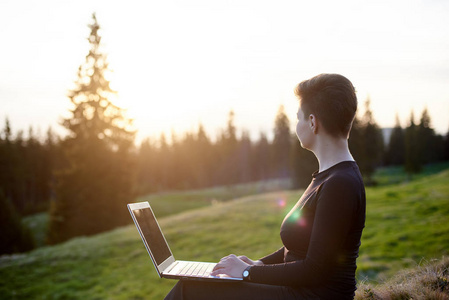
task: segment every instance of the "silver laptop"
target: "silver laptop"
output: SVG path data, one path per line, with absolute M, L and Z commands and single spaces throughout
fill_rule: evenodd
M 175 279 L 187 278 L 205 280 L 242 280 L 242 278 L 235 278 L 223 276 L 211 276 L 210 273 L 213 269 L 216 263 L 188 261 L 177 261 L 174 257 L 163 234 L 151 208 L 149 202 L 142 202 L 129 204 L 127 206 L 134 222 L 145 246 L 152 260 L 157 272 L 160 277 Z

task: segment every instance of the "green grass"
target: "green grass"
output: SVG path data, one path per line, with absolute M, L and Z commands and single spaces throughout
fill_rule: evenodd
M 449 253 L 449 171 L 444 171 L 436 175 L 428 176 L 412 182 L 375 188 L 367 188 L 367 214 L 366 227 L 363 234 L 362 244 L 359 261 L 359 276 L 371 279 L 379 279 L 390 276 L 400 268 L 416 266 L 422 259 L 438 258 Z
M 27 254 L 4 256 L 0 259 L 0 294 L 9 299 L 49 298 L 56 299 L 161 299 L 176 281 L 159 279 L 149 257 L 135 228 L 131 225 L 103 234 L 88 238 L 77 238 L 57 246 L 40 248 Z M 209 261 L 216 261 L 230 252 L 245 253 L 257 257 L 267 253 L 266 249 L 275 250 L 279 247 L 278 226 L 287 209 L 278 205 L 278 201 L 284 199 L 293 204 L 298 196 L 297 192 L 285 193 L 280 192 L 247 197 L 233 202 L 224 203 L 160 219 L 160 224 L 167 236 L 173 252 L 178 259 L 195 259 Z
M 217 204 L 238 198 L 244 196 L 288 189 L 292 183 L 287 179 L 272 179 L 268 180 L 227 186 L 221 186 L 195 190 L 181 191 L 168 191 L 139 197 L 135 202 L 146 201 L 150 202 L 155 213 L 159 218 L 202 207 L 209 206 L 213 204 Z M 36 247 L 41 247 L 45 245 L 47 231 L 49 218 L 47 212 L 44 212 L 24 217 L 21 222 L 30 229 L 35 241 Z
M 148 201 L 151 205 L 155 213 L 159 218 L 166 216 L 171 215 L 189 210 L 224 202 L 245 196 L 287 189 L 290 187 L 290 180 L 286 179 L 275 179 L 273 180 L 269 180 L 235 185 L 214 187 L 210 188 L 186 191 L 172 191 L 159 193 L 141 197 L 136 200 L 136 202 L 144 201 Z
M 77 238 L 60 245 L 39 248 L 29 253 L 0 257 L 0 298 L 11 299 L 162 299 L 174 284 L 173 280 L 159 279 L 134 226 L 130 225 L 110 232 L 87 238 Z M 406 183 L 394 184 L 367 189 L 367 219 L 358 262 L 358 279 L 374 285 L 402 269 L 416 266 L 423 260 L 429 260 L 448 255 L 449 241 L 449 170 L 433 175 L 429 175 Z M 178 213 L 189 205 L 180 202 L 182 197 L 163 198 L 147 198 L 154 206 L 162 227 L 177 259 L 215 261 L 230 253 L 245 254 L 255 259 L 281 247 L 279 227 L 285 214 L 301 195 L 301 191 L 274 192 L 243 197 L 233 201 L 212 201 L 204 196 L 204 207 Z M 186 205 L 183 209 L 170 210 L 173 205 Z M 278 205 L 285 200 L 286 206 Z

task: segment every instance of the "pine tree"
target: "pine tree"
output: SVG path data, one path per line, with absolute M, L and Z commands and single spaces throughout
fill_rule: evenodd
M 33 211 L 35 206 L 37 206 L 41 199 L 42 192 L 40 191 L 42 186 L 46 187 L 45 186 L 45 178 L 41 176 L 43 158 L 43 154 L 42 147 L 38 139 L 35 135 L 32 127 L 30 127 L 28 133 L 28 137 L 25 143 L 23 159 L 24 159 L 24 166 L 25 198 L 25 212 L 28 213 Z
M 306 188 L 310 181 L 312 177 L 312 173 L 318 169 L 318 162 L 314 154 L 310 151 L 303 148 L 302 147 L 296 135 L 297 134 L 293 134 L 291 140 L 292 138 L 292 163 L 293 169 L 292 184 L 292 188 L 296 189 L 301 188 Z
M 256 143 L 252 150 L 251 170 L 255 180 L 265 180 L 270 178 L 271 159 L 270 152 L 270 144 L 267 138 L 266 134 L 261 132 L 259 139 Z
M 213 164 L 213 153 L 212 144 L 207 135 L 202 124 L 199 124 L 198 131 L 196 137 L 195 149 L 194 151 L 196 159 L 196 167 L 194 167 L 198 170 L 197 181 L 198 187 L 204 187 L 208 186 L 212 184 L 210 177 Z
M 279 178 L 285 178 L 289 177 L 291 172 L 290 159 L 291 144 L 290 125 L 289 120 L 285 112 L 283 105 L 281 105 L 278 110 L 277 114 L 275 118 L 274 136 L 273 143 L 273 162 L 276 166 L 275 167 L 275 176 Z
M 386 164 L 391 165 L 403 165 L 405 160 L 404 156 L 405 154 L 405 144 L 404 129 L 401 127 L 398 115 L 396 115 L 396 122 L 395 126 L 392 131 L 388 145 L 388 148 L 386 152 L 385 159 Z
M 44 175 L 47 179 L 47 202 L 45 206 L 48 212 L 51 200 L 54 199 L 54 193 L 55 181 L 54 170 L 55 170 L 61 167 L 61 152 L 59 139 L 54 133 L 50 126 L 47 131 L 47 134 L 44 145 L 45 149 L 44 165 L 46 166 L 46 172 Z
M 0 133 L 0 188 L 3 188 L 6 197 L 10 198 L 13 202 L 15 194 L 14 191 L 15 183 L 14 179 L 15 167 L 17 162 L 16 158 L 16 154 L 12 140 L 12 136 L 10 123 L 8 117 L 5 120 L 5 125 L 4 129 Z M 17 203 L 15 206 L 17 207 Z
M 158 183 L 158 190 L 163 190 L 174 186 L 174 181 L 170 175 L 173 174 L 174 156 L 172 149 L 167 142 L 166 138 L 163 132 L 160 137 L 160 142 L 158 152 L 158 157 L 159 157 L 156 169 L 159 178 Z
M 72 104 L 71 117 L 64 120 L 63 125 L 70 133 L 60 144 L 65 158 L 65 167 L 56 173 L 56 199 L 51 203 L 50 214 L 50 225 L 48 239 L 50 243 L 57 243 L 79 235 L 92 235 L 128 223 L 129 219 L 125 203 L 131 202 L 133 198 L 132 186 L 134 178 L 134 168 L 131 153 L 135 133 L 129 129 L 132 125 L 132 120 L 126 118 L 122 109 L 112 103 L 110 99 L 115 93 L 111 88 L 106 74 L 110 72 L 106 56 L 101 50 L 101 39 L 99 32 L 100 27 L 93 13 L 93 22 L 88 26 L 91 30 L 88 40 L 90 45 L 90 49 L 85 61 L 79 68 L 75 88 L 69 91 L 69 97 Z
M 251 177 L 250 158 L 250 154 L 252 149 L 252 145 L 250 137 L 249 132 L 244 130 L 240 139 L 238 147 L 238 151 L 237 163 L 235 167 L 239 170 L 239 182 L 242 183 L 250 181 Z
M 364 145 L 363 128 L 362 123 L 357 115 L 354 119 L 348 142 L 349 148 L 353 157 L 357 161 L 359 165 L 364 158 Z
M 232 109 L 228 114 L 227 126 L 218 139 L 216 145 L 218 153 L 218 166 L 216 174 L 216 183 L 221 184 L 233 184 L 238 182 L 238 170 L 236 166 L 238 162 L 238 155 L 237 151 L 238 143 L 235 124 L 234 123 L 235 114 Z
M 365 182 L 367 185 L 374 184 L 372 180 L 372 176 L 377 167 L 381 165 L 382 161 L 384 148 L 382 132 L 374 119 L 370 106 L 371 100 L 368 98 L 365 103 L 365 112 L 359 123 L 355 124 L 356 126 L 355 131 L 360 130 L 359 135 L 361 145 L 359 145 L 361 148 L 355 157 L 362 173 L 365 178 Z
M 138 152 L 137 157 L 137 183 L 138 181 L 137 194 L 142 195 L 156 191 L 156 183 L 157 173 L 155 169 L 156 165 L 157 157 L 156 158 L 157 153 L 155 148 L 148 137 L 141 142 Z
M 0 151 L 0 188 L 3 188 L 5 195 L 12 203 L 16 211 L 20 214 L 25 213 L 26 201 L 26 180 L 25 178 L 27 174 L 25 156 L 25 145 L 23 137 L 23 131 L 18 132 L 15 138 L 13 138 L 11 126 L 9 121 L 7 118 L 3 132 L 4 139 L 3 137 L 0 142 L 1 146 Z
M 411 113 L 409 126 L 405 129 L 405 171 L 411 176 L 412 174 L 419 173 L 422 169 L 422 161 L 420 157 L 420 149 L 418 135 L 418 130 L 415 124 L 414 119 L 414 115 L 413 110 Z
M 426 164 L 439 161 L 443 156 L 443 139 L 438 136 L 435 132 L 431 125 L 431 118 L 428 112 L 427 108 L 425 108 L 422 113 L 419 124 L 417 128 L 417 143 L 419 147 L 419 155 L 422 164 Z
M 10 200 L 13 205 L 15 210 L 21 215 L 31 214 L 44 211 L 48 209 L 49 194 L 50 190 L 49 184 L 49 175 L 51 168 L 51 164 L 47 164 L 45 158 L 47 154 L 47 150 L 37 136 L 36 136 L 32 127 L 29 128 L 28 138 L 23 139 L 23 131 L 19 131 L 15 138 L 12 137 L 12 131 L 8 118 L 6 122 L 3 132 L 0 132 L 0 188 L 3 188 L 6 197 Z

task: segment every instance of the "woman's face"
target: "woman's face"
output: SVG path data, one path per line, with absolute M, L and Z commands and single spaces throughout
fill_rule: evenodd
M 313 130 L 311 127 L 311 123 L 309 117 L 310 116 L 305 116 L 300 103 L 297 114 L 297 119 L 296 134 L 300 142 L 302 147 L 306 149 L 310 149 L 312 145 L 313 139 Z

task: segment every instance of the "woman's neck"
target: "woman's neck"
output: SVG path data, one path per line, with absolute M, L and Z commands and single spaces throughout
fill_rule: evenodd
M 317 139 L 314 149 L 312 151 L 318 159 L 319 165 L 319 173 L 343 161 L 355 161 L 351 154 L 349 150 L 348 143 L 347 139 L 343 138 L 337 138 L 326 136 L 327 137 Z

